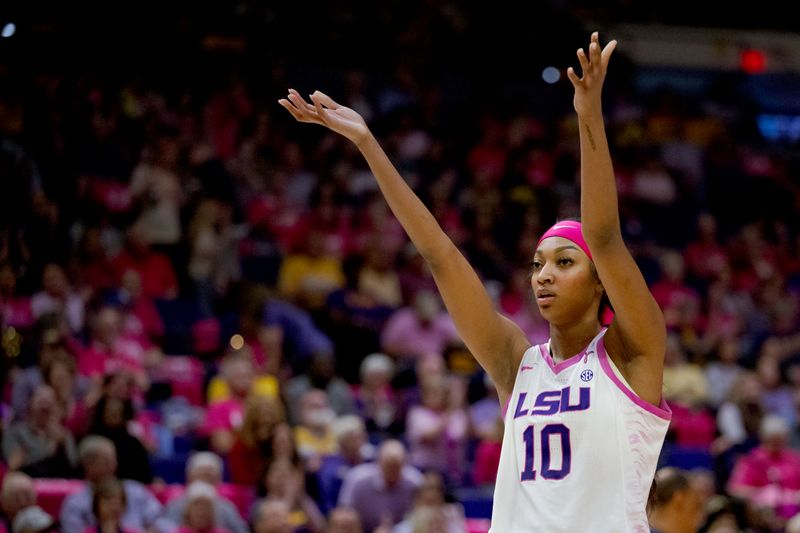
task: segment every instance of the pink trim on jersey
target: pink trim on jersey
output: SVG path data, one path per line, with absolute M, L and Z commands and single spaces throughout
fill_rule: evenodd
M 570 367 L 578 363 L 585 353 L 589 346 L 579 353 L 557 364 L 553 361 L 546 344 L 543 344 L 539 346 L 539 351 L 541 355 L 553 372 L 557 374 Z
M 513 391 L 512 393 L 507 399 L 502 409 L 502 415 L 504 421 L 508 410 L 508 409 L 511 399 L 513 395 Z
M 658 407 L 642 399 L 624 383 L 622 382 L 611 367 L 608 356 L 605 350 L 603 337 L 597 342 L 597 351 L 600 364 L 605 373 L 611 380 L 630 400 L 643 409 L 665 420 L 671 420 L 672 416 L 672 412 L 662 395 L 660 405 Z

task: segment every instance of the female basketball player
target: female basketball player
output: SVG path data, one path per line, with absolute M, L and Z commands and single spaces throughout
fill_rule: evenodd
M 601 50 L 596 32 L 591 39 L 588 55 L 581 49 L 577 52 L 582 78 L 570 68 L 567 73 L 575 89 L 574 104 L 579 119 L 581 155 L 581 222 L 558 222 L 542 236 L 534 255 L 531 283 L 541 312 L 550 325 L 550 342 L 534 347 L 518 327 L 497 312 L 475 272 L 392 165 L 361 117 L 320 92 L 313 93 L 310 105 L 294 90 L 280 102 L 298 121 L 321 124 L 353 141 L 365 157 L 391 209 L 429 264 L 446 305 L 466 345 L 495 382 L 502 402 L 506 405 L 504 441 L 495 492 L 492 527 L 493 533 L 538 532 L 647 532 L 646 501 L 671 413 L 661 397 L 666 332 L 663 318 L 621 236 L 615 183 L 601 109 L 601 89 L 616 41 Z M 605 296 L 616 313 L 607 329 L 599 320 Z

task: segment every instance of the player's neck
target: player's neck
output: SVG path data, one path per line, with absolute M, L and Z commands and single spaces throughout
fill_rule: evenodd
M 590 317 L 589 319 L 567 325 L 556 325 L 550 324 L 550 349 L 552 357 L 556 363 L 563 361 L 581 352 L 601 330 L 600 324 L 594 317 Z

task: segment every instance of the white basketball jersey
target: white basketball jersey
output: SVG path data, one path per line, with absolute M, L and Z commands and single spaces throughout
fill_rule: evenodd
M 505 430 L 494 497 L 491 533 L 551 533 L 562 532 L 601 533 L 649 533 L 645 507 L 660 452 L 672 412 L 664 401 L 657 407 L 639 398 L 632 390 L 605 352 L 603 341 L 604 329 L 582 353 L 555 365 L 549 353 L 549 344 L 530 347 L 524 354 L 505 413 Z

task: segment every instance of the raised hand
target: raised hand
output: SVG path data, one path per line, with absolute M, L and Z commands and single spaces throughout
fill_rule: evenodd
M 610 41 L 601 51 L 598 32 L 594 32 L 591 37 L 588 58 L 583 48 L 578 49 L 577 54 L 582 72 L 582 77 L 578 77 L 573 68 L 569 67 L 566 74 L 575 88 L 574 107 L 579 116 L 584 116 L 593 112 L 599 112 L 601 108 L 601 92 L 610 58 L 617 44 L 615 40 Z
M 338 104 L 322 92 L 316 90 L 310 97 L 313 105 L 306 102 L 298 92 L 293 89 L 289 89 L 289 93 L 286 99 L 279 99 L 279 103 L 290 112 L 295 119 L 301 122 L 314 123 L 324 126 L 335 132 L 344 136 L 357 145 L 361 143 L 369 137 L 370 132 L 363 118 L 357 113 L 351 109 Z

